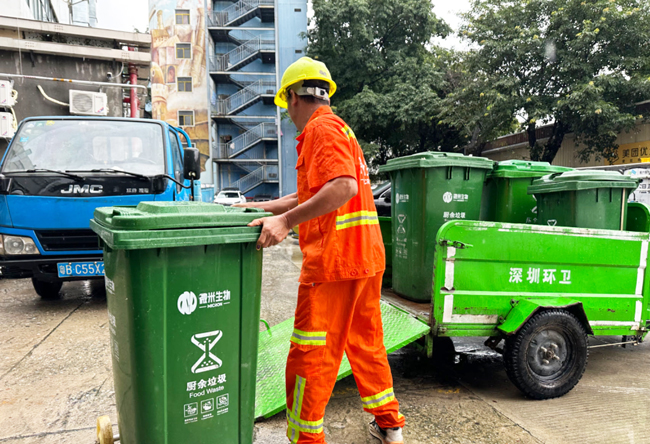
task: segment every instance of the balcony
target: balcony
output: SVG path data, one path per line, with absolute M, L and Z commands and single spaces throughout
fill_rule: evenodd
M 246 193 L 263 183 L 279 183 L 279 169 L 278 165 L 264 165 L 228 185 L 228 186 L 238 188 L 242 193 Z
M 262 100 L 266 103 L 272 104 L 276 91 L 276 85 L 275 81 L 259 80 L 254 82 L 230 96 L 224 99 L 219 99 L 212 110 L 214 116 L 234 116 L 252 106 Z
M 221 159 L 231 159 L 236 157 L 257 144 L 262 141 L 278 141 L 278 136 L 277 127 L 275 123 L 261 123 L 235 138 L 227 143 L 217 143 L 213 149 L 213 157 Z
M 274 0 L 240 0 L 228 7 L 220 11 L 214 11 L 209 24 L 210 27 L 219 27 L 238 26 L 250 20 L 255 17 L 259 17 L 264 22 L 274 22 Z
M 263 63 L 275 63 L 275 40 L 272 34 L 268 33 L 264 33 L 264 35 L 256 35 L 246 31 L 237 32 L 237 37 L 232 37 L 232 41 L 239 45 L 227 53 L 213 56 L 210 62 L 210 72 L 229 72 L 236 71 L 256 60 L 262 57 Z

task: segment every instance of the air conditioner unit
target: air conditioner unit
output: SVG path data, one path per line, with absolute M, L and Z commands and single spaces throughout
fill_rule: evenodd
M 13 86 L 13 82 L 9 81 L 0 80 L 0 107 L 13 107 L 15 104 L 15 100 L 12 94 Z
M 15 130 L 14 129 L 14 119 L 12 113 L 6 113 L 2 112 L 0 115 L 0 138 L 13 138 Z
M 99 115 L 104 116 L 108 115 L 107 97 L 106 93 L 100 93 L 89 91 L 69 90 L 70 114 L 91 115 Z

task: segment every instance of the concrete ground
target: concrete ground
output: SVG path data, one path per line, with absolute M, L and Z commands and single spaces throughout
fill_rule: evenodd
M 586 373 L 576 388 L 563 398 L 539 402 L 525 399 L 508 381 L 499 356 L 484 347 L 480 339 L 455 341 L 456 351 L 430 360 L 423 357 L 411 346 L 390 355 L 395 391 L 407 420 L 405 442 L 409 444 L 468 443 L 620 443 L 641 444 L 650 443 L 650 379 L 647 375 L 650 359 L 650 347 L 647 343 L 631 348 L 609 347 L 592 349 Z M 107 413 L 116 423 L 115 397 L 113 391 L 106 300 L 100 285 L 81 282 L 64 284 L 62 300 L 44 302 L 34 293 L 29 280 L 0 281 L 0 443 L 20 444 L 93 443 L 95 438 L 95 419 Z M 301 257 L 295 241 L 288 238 L 283 244 L 264 251 L 264 273 L 262 297 L 262 317 L 273 325 L 293 316 Z M 326 412 L 325 428 L 329 444 L 378 444 L 365 431 L 371 416 L 363 412 L 353 378 L 348 377 L 337 383 Z M 284 415 L 279 414 L 255 424 L 255 444 L 278 444 L 286 442 Z M 604 342 L 592 339 L 594 345 Z

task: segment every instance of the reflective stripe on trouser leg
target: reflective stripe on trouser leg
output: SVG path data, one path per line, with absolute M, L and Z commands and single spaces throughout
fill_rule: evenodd
M 298 344 L 305 345 L 309 345 L 326 346 L 326 336 L 327 332 L 308 332 L 304 331 L 294 328 L 293 335 L 292 333 L 291 342 Z
M 293 444 L 298 442 L 300 432 L 317 434 L 323 432 L 323 419 L 315 421 L 308 421 L 300 418 L 306 383 L 306 379 L 296 374 L 296 380 L 293 399 L 293 406 L 292 410 L 287 409 L 287 422 L 288 426 L 287 431 L 287 436 Z
M 370 410 L 387 404 L 395 399 L 393 389 L 392 387 L 379 393 L 368 397 L 363 397 L 361 398 L 364 408 L 365 409 Z

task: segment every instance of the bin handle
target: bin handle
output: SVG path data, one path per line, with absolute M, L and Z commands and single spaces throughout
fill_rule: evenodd
M 271 329 L 269 324 L 266 320 L 260 319 L 260 322 L 264 323 L 264 326 L 265 324 L 267 330 L 266 330 L 269 334 L 269 336 L 272 336 Z

